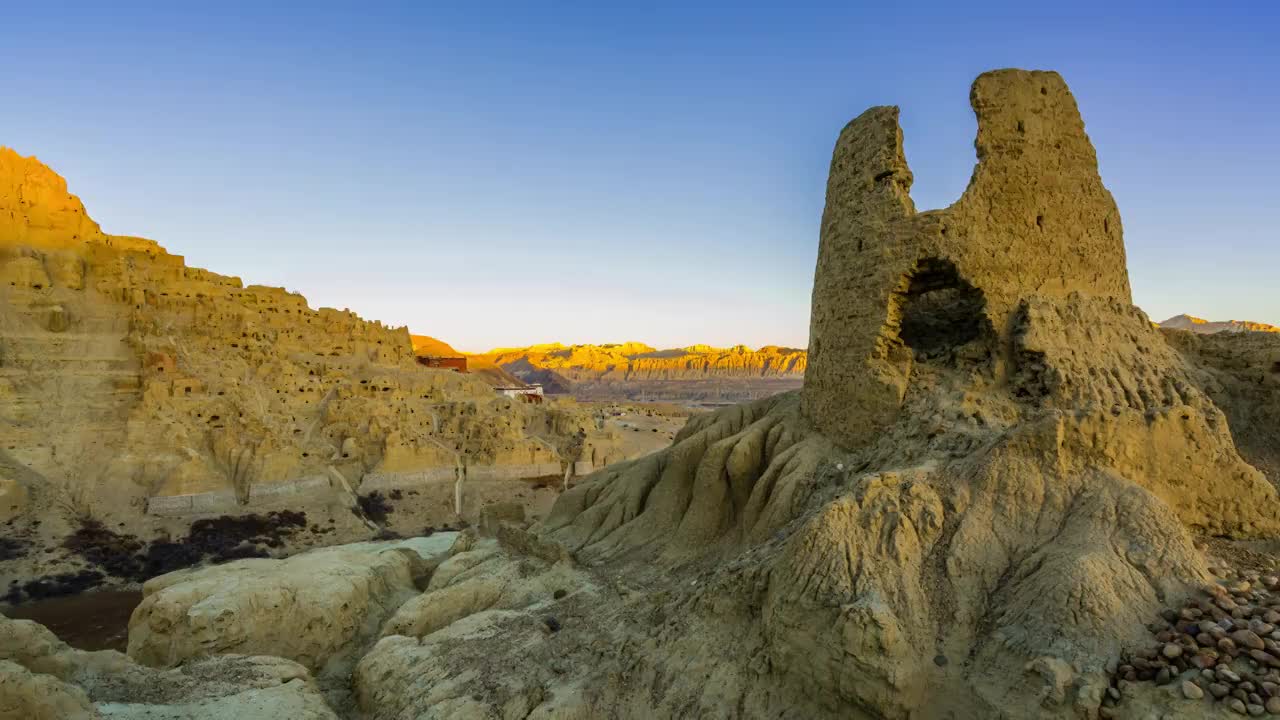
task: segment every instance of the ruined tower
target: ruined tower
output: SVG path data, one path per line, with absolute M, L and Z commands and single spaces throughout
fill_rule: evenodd
M 971 89 L 971 104 L 977 116 L 977 164 L 964 195 L 949 208 L 917 213 L 908 192 L 913 178 L 905 160 L 897 107 L 873 107 L 848 124 L 839 137 L 831 165 L 812 300 L 809 359 L 803 394 L 804 413 L 828 436 L 851 447 L 864 443 L 896 418 L 917 358 L 950 351 L 990 353 L 998 379 L 1004 371 L 1009 336 L 1018 307 L 1031 296 L 1061 298 L 1073 292 L 1131 302 L 1119 212 L 1098 174 L 1096 156 L 1071 93 L 1058 73 L 1001 69 L 978 76 Z

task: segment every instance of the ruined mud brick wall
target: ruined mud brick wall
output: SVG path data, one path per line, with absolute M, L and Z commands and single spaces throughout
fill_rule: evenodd
M 979 164 L 962 198 L 946 209 L 917 213 L 908 192 L 913 178 L 905 160 L 897 107 L 873 107 L 851 122 L 839 136 L 831 167 L 813 293 L 809 357 L 803 397 L 805 413 L 828 435 L 850 445 L 861 444 L 896 418 L 916 353 L 982 340 L 998 355 L 1007 352 L 1014 314 L 1026 296 L 1064 297 L 1073 292 L 1130 302 L 1121 224 L 1116 205 L 1099 178 L 1094 149 L 1086 134 L 1073 96 L 1057 73 L 1004 70 L 981 75 L 972 87 L 971 103 L 979 121 L 976 147 Z

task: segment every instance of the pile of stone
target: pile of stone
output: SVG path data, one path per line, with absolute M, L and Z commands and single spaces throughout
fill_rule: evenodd
M 1158 642 L 1152 647 L 1123 660 L 1116 666 L 1100 715 L 1105 718 L 1123 716 L 1116 706 L 1122 697 L 1123 683 L 1154 682 L 1162 686 L 1177 682 L 1182 695 L 1189 700 L 1219 702 L 1235 713 L 1254 716 L 1280 715 L 1280 576 L 1248 573 L 1239 578 L 1208 586 L 1203 594 L 1188 601 L 1182 609 L 1162 611 L 1162 621 L 1149 625 Z

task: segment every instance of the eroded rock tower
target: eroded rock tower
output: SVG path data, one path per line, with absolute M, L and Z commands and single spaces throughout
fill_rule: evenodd
M 897 417 L 915 358 L 963 348 L 971 355 L 992 354 L 1000 371 L 1006 371 L 1013 318 L 1027 297 L 1061 298 L 1074 293 L 1131 302 L 1119 212 L 1098 174 L 1096 156 L 1075 102 L 1063 79 L 1055 72 L 1001 70 L 981 74 L 972 87 L 971 104 L 977 116 L 977 165 L 965 194 L 949 208 L 917 213 L 908 193 L 913 179 L 906 162 L 897 107 L 873 107 L 849 123 L 840 134 L 831 165 L 813 293 L 808 367 L 803 396 L 804 411 L 825 434 L 851 447 L 862 444 Z

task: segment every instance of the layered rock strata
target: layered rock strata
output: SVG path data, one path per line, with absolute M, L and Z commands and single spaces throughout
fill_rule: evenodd
M 571 394 L 583 400 L 647 400 L 717 402 L 740 402 L 799 388 L 808 362 L 805 350 L 768 346 L 753 350 L 744 346 L 721 348 L 699 345 L 675 349 L 659 350 L 644 344 L 632 342 L 612 345 L 540 345 L 523 348 L 497 349 L 482 355 L 471 356 L 473 361 L 500 368 L 527 382 L 540 382 L 550 392 Z

